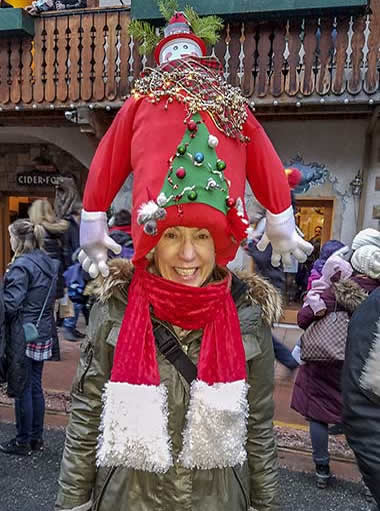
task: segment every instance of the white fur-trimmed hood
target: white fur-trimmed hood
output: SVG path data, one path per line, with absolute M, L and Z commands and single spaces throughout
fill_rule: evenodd
M 380 319 L 377 324 L 376 332 L 374 338 L 368 357 L 364 365 L 361 375 L 360 380 L 360 384 L 363 389 L 372 392 L 380 397 Z

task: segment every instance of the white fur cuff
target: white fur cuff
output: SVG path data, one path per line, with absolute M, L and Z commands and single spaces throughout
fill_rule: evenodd
M 377 324 L 377 329 L 369 354 L 368 358 L 365 363 L 362 372 L 360 379 L 360 385 L 364 390 L 368 390 L 380 397 L 380 320 Z
M 105 387 L 103 398 L 104 404 L 97 456 L 97 464 L 101 466 L 108 466 L 119 465 L 149 472 L 166 472 L 172 464 L 172 459 L 167 424 L 168 420 L 167 399 L 167 392 L 165 386 L 135 385 L 126 383 L 108 382 Z
M 247 456 L 246 449 L 248 406 L 247 397 L 248 385 L 244 380 L 228 383 L 219 383 L 210 385 L 198 380 L 191 385 L 191 395 L 189 409 L 187 413 L 187 423 L 183 435 L 183 448 L 179 458 L 181 463 L 187 468 L 197 468 L 202 469 L 221 468 L 243 464 Z

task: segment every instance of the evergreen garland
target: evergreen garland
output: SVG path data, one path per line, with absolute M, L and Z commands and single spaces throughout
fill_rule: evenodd
M 224 25 L 223 20 L 219 17 L 213 15 L 202 18 L 196 13 L 192 7 L 186 6 L 184 13 L 189 22 L 192 29 L 195 35 L 204 40 L 206 44 L 214 46 L 219 39 L 219 32 L 223 29 Z
M 184 12 L 194 34 L 198 37 L 204 40 L 207 45 L 214 46 L 219 39 L 219 32 L 223 30 L 224 23 L 220 17 L 214 15 L 201 18 L 192 7 L 186 6 Z M 129 32 L 136 41 L 140 42 L 139 51 L 139 55 L 147 55 L 151 53 L 162 37 L 162 32 L 157 33 L 156 28 L 146 21 L 133 20 L 129 25 Z M 157 4 L 162 15 L 168 22 L 178 8 L 178 0 L 157 0 Z
M 157 3 L 159 9 L 162 15 L 165 19 L 168 22 L 178 8 L 178 1 L 176 0 L 158 0 Z
M 128 29 L 130 34 L 136 40 L 140 43 L 139 50 L 139 55 L 147 55 L 151 53 L 160 40 L 161 36 L 156 34 L 156 29 L 151 25 L 147 22 L 137 20 L 133 20 L 129 25 Z

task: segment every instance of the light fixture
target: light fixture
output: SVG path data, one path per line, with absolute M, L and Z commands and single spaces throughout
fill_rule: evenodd
M 358 198 L 361 194 L 362 187 L 363 185 L 363 181 L 360 170 L 359 170 L 354 178 L 350 183 L 351 191 L 353 196 Z

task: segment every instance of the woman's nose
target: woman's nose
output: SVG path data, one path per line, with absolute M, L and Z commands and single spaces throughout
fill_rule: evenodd
M 195 248 L 192 240 L 190 239 L 185 239 L 182 244 L 181 251 L 181 256 L 184 260 L 189 261 L 193 260 L 195 256 Z

